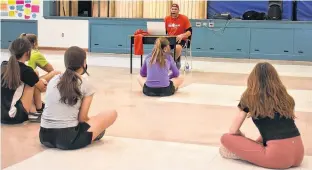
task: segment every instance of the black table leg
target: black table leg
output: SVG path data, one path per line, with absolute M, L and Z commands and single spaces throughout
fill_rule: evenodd
M 141 54 L 141 68 L 143 64 L 143 56 Z
M 173 57 L 175 61 L 176 59 L 175 57 L 176 53 L 176 44 L 174 44 L 174 56 Z
M 132 55 L 133 51 L 132 53 L 133 48 L 132 50 L 133 46 L 131 39 L 130 40 L 130 74 L 132 74 L 132 63 L 133 53 Z

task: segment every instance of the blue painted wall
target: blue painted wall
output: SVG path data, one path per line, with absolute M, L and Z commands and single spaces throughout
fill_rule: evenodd
M 312 50 L 311 46 L 312 38 L 312 22 L 280 21 L 249 21 L 233 20 L 229 22 L 222 20 L 214 20 L 215 24 L 215 28 L 199 27 L 195 27 L 196 22 L 209 22 L 209 20 L 191 20 L 193 26 L 192 49 L 193 56 L 212 57 L 245 58 L 259 58 L 268 59 L 293 60 L 312 61 Z M 129 35 L 132 35 L 138 29 L 146 29 L 146 19 L 100 18 L 70 17 L 50 17 L 56 14 L 51 13 L 55 6 L 53 1 L 44 1 L 44 17 L 47 19 L 82 19 L 89 20 L 89 51 L 93 52 L 110 53 L 130 53 L 130 43 Z M 145 53 L 149 53 L 152 49 L 152 45 L 145 45 Z M 158 21 L 155 18 L 149 20 Z
M 100 20 L 102 19 L 94 20 L 92 18 L 89 22 L 89 36 L 90 34 L 89 43 L 89 51 L 94 52 L 120 53 L 130 53 L 130 36 L 138 29 L 142 29 L 146 30 L 146 20 L 140 19 L 131 20 L 123 19 L 112 19 Z M 153 46 L 151 45 L 145 45 L 144 52 L 146 53 L 150 52 Z
M 5 19 L 1 19 L 1 48 L 3 49 L 7 49 L 12 41 L 16 39 L 20 34 L 25 33 L 32 33 L 37 34 L 38 32 L 38 24 L 36 20 L 27 20 Z
M 215 28 L 200 27 L 196 27 L 196 23 L 206 23 L 211 20 L 192 20 L 193 29 L 192 46 L 193 56 L 206 57 L 246 58 L 278 59 L 281 60 L 291 60 L 312 61 L 312 50 L 311 46 L 312 38 L 312 22 L 273 21 L 244 21 L 234 20 L 229 22 L 222 20 L 212 20 L 215 24 Z M 116 19 L 112 18 L 108 19 L 98 18 L 100 19 L 87 18 L 83 18 L 89 20 L 89 51 L 93 52 L 110 53 L 130 53 L 130 40 L 129 35 L 132 35 L 138 29 L 146 29 L 146 19 Z M 24 32 L 37 34 L 38 30 L 38 25 L 37 21 L 23 20 L 9 20 L 3 19 L 1 22 L 1 48 L 8 48 L 10 43 L 19 35 Z M 152 50 L 152 45 L 145 45 L 144 53 L 148 53 Z
M 192 20 L 193 29 L 192 46 L 192 50 L 193 56 L 206 57 L 246 58 L 259 59 L 297 60 L 308 61 L 312 61 L 312 49 L 309 44 L 312 42 L 312 22 L 273 21 L 248 21 L 234 20 L 229 22 L 222 20 L 212 20 L 216 26 L 213 28 L 204 27 L 203 24 L 209 22 L 210 20 Z M 130 53 L 130 40 L 129 35 L 131 35 L 138 29 L 146 29 L 146 19 L 89 19 L 89 32 L 90 36 L 89 51 L 93 52 L 120 53 Z M 151 52 L 152 45 L 145 46 L 145 53 Z M 196 23 L 201 23 L 203 26 L 196 27 Z

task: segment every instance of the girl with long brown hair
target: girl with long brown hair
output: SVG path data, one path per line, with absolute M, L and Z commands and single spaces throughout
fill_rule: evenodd
M 91 117 L 88 116 L 89 110 L 95 91 L 87 79 L 82 76 L 83 74 L 87 74 L 86 53 L 83 49 L 74 46 L 65 51 L 64 59 L 66 70 L 63 74 L 57 75 L 53 78 L 51 80 L 48 84 L 46 95 L 46 107 L 42 115 L 40 133 L 40 140 L 42 144 L 48 147 L 69 150 L 82 148 L 103 137 L 106 128 L 112 125 L 116 119 L 117 115 L 116 111 L 107 111 Z
M 299 166 L 303 160 L 304 154 L 304 148 L 299 131 L 294 122 L 295 116 L 294 110 L 295 104 L 294 99 L 288 94 L 286 89 L 279 77 L 277 72 L 273 66 L 267 62 L 263 62 L 256 65 L 249 76 L 247 84 L 247 88 L 241 97 L 241 99 L 238 105 L 239 110 L 233 122 L 229 132 L 221 137 L 221 142 L 223 146 L 220 150 L 221 155 L 225 157 L 245 160 L 262 167 L 268 168 L 281 169 Z M 261 135 L 256 141 L 246 138 L 240 129 L 246 117 L 251 117 L 254 123 L 258 129 Z
M 143 65 L 140 71 L 140 75 L 138 78 L 139 83 L 143 89 L 143 93 L 148 96 L 169 96 L 174 94 L 183 82 L 183 78 L 179 76 L 179 71 L 172 56 L 169 54 L 170 50 L 170 44 L 167 38 L 161 37 L 156 39 L 154 47 L 152 52 L 146 57 Z M 173 72 L 169 76 L 169 71 Z
M 33 69 L 25 65 L 25 62 L 29 60 L 31 51 L 31 43 L 26 39 L 18 38 L 11 43 L 9 50 L 11 55 L 8 61 L 3 61 L 1 64 L 1 123 L 10 124 L 17 124 L 22 123 L 25 121 L 30 120 L 38 122 L 40 118 L 41 113 L 37 112 L 36 108 L 42 107 L 42 103 L 38 102 L 35 108 L 33 96 L 36 100 L 41 101 L 40 93 L 34 93 L 38 90 L 35 86 L 37 83 L 43 90 L 46 86 L 46 83 L 43 79 L 41 82 L 38 76 Z

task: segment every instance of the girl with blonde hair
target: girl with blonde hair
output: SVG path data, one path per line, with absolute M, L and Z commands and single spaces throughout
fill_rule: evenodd
M 146 57 L 143 65 L 140 71 L 140 75 L 138 78 L 139 83 L 143 89 L 143 93 L 148 96 L 169 96 L 174 94 L 183 82 L 183 78 L 179 76 L 180 74 L 178 69 L 173 58 L 170 54 L 170 45 L 169 40 L 163 37 L 159 37 L 161 38 L 156 39 L 154 47 L 152 52 Z M 170 70 L 172 72 L 169 74 Z

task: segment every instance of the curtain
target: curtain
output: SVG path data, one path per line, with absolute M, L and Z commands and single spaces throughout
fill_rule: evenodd
M 114 11 L 115 5 L 115 1 L 109 0 L 111 1 L 105 0 L 107 1 L 99 0 L 92 0 L 92 17 L 114 17 L 115 9 Z M 108 13 L 109 11 L 109 15 Z
M 71 0 L 71 16 L 78 16 L 78 0 Z
M 127 0 L 116 0 L 115 3 L 115 17 L 120 18 L 142 18 L 143 14 L 143 1 L 139 0 L 135 0 L 131 1 Z
M 164 18 L 170 14 L 170 8 L 173 3 L 177 3 L 180 8 L 180 13 L 185 15 L 192 19 L 206 19 L 207 7 L 207 1 L 201 0 L 199 1 L 191 0 L 131 0 L 92 0 L 92 17 L 105 17 L 128 18 Z M 56 0 L 59 1 L 58 10 L 59 16 L 78 16 L 78 0 Z
M 55 15 L 56 16 L 60 16 L 60 0 L 56 0 L 55 3 L 55 12 L 56 10 Z
M 92 0 L 92 17 L 99 17 L 99 7 L 100 1 L 98 0 Z
M 207 1 L 202 0 L 198 1 L 180 0 L 173 0 L 173 3 L 175 3 L 179 5 L 180 9 L 180 13 L 185 15 L 189 17 L 191 19 L 206 19 L 207 7 Z
M 116 16 L 115 13 L 115 1 L 113 0 L 109 0 L 109 17 L 115 17 Z
M 59 5 L 57 5 L 57 10 L 59 10 L 59 16 L 78 16 L 78 0 L 70 0 L 72 1 L 64 0 L 59 0 Z
M 60 16 L 70 16 L 69 13 L 69 1 L 67 0 L 60 0 Z
M 143 2 L 143 18 L 164 18 L 169 15 L 170 15 L 170 9 L 172 2 L 173 1 L 159 0 L 148 0 Z

